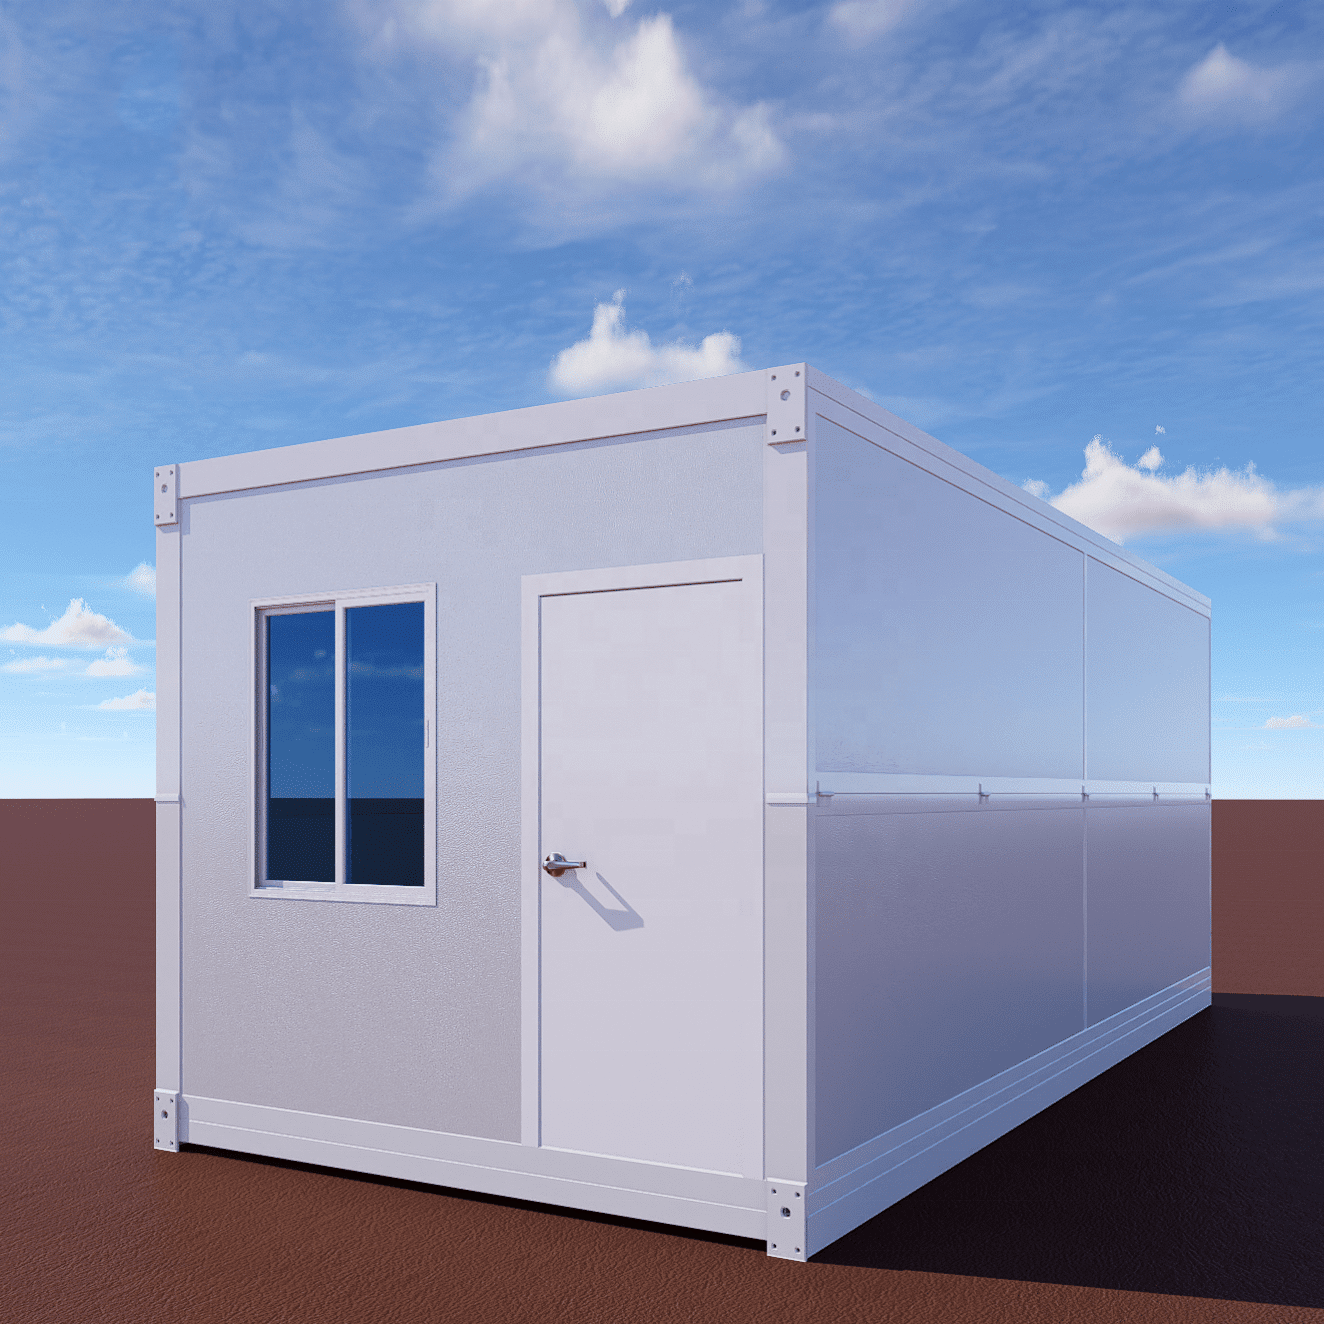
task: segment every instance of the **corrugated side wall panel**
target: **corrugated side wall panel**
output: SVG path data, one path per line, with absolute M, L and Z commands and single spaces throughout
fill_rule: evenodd
M 192 1095 L 497 1139 L 518 1140 L 520 1132 L 520 582 L 523 574 L 758 553 L 762 542 L 762 428 L 747 423 L 574 445 L 188 501 L 183 516 L 184 917 L 183 1088 Z M 256 899 L 248 897 L 250 598 L 432 581 L 438 583 L 438 903 L 437 908 Z

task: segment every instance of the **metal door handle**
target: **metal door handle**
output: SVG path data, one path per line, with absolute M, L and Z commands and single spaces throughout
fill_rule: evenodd
M 552 853 L 547 856 L 542 865 L 543 869 L 550 875 L 558 878 L 565 872 L 587 867 L 587 862 L 582 860 L 578 861 L 567 860 L 564 856 L 558 853 Z

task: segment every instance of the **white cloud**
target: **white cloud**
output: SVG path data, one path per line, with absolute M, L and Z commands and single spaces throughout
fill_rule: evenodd
M 1263 729 L 1274 730 L 1317 729 L 1317 725 L 1303 715 L 1298 714 L 1286 718 L 1276 717 L 1270 717 L 1266 722 Z
M 66 659 L 59 659 L 42 656 L 37 656 L 26 658 L 18 659 L 0 666 L 0 671 L 17 674 L 31 674 L 47 672 L 63 669 L 67 664 Z
M 156 694 L 144 689 L 140 689 L 132 694 L 126 696 L 107 699 L 97 705 L 98 710 L 115 711 L 156 711 Z
M 1231 54 L 1223 43 L 1219 43 L 1207 56 L 1187 73 L 1179 87 L 1179 100 L 1187 111 L 1202 118 L 1216 118 L 1250 122 L 1264 122 L 1275 118 L 1292 103 L 1311 80 L 1315 72 L 1302 64 L 1287 64 L 1274 68 L 1256 66 Z
M 126 587 L 135 592 L 147 597 L 155 597 L 156 591 L 156 568 L 143 561 L 127 575 L 124 582 Z
M 618 289 L 611 302 L 597 304 L 589 337 L 559 352 L 549 370 L 549 386 L 562 395 L 583 394 L 606 388 L 654 385 L 720 376 L 746 370 L 740 359 L 740 338 L 725 331 L 706 336 L 698 348 L 679 342 L 654 346 L 645 330 L 626 331 L 624 323 L 624 291 Z
M 125 677 L 141 673 L 145 668 L 136 664 L 129 658 L 127 647 L 112 647 L 107 650 L 104 656 L 91 662 L 86 669 L 84 674 L 97 677 Z
M 134 643 L 133 637 L 104 615 L 93 612 L 82 598 L 72 599 L 63 616 L 43 629 L 36 629 L 19 623 L 0 629 L 0 640 L 19 643 L 100 649 L 112 645 Z
M 1180 474 L 1168 476 L 1156 472 L 1164 461 L 1157 447 L 1151 447 L 1132 468 L 1097 435 L 1085 448 L 1086 465 L 1081 480 L 1049 500 L 1056 508 L 1119 543 L 1132 536 L 1194 528 L 1246 528 L 1267 539 L 1277 536 L 1276 524 L 1290 521 L 1324 519 L 1324 487 L 1282 491 L 1248 464 L 1245 470 L 1235 472 L 1225 467 L 1203 472 L 1190 467 Z M 1047 498 L 1048 485 L 1033 480 L 1023 485 L 1025 489 Z
M 881 36 L 898 26 L 915 7 L 914 0 L 839 0 L 829 10 L 829 20 L 855 41 L 862 42 Z
M 1166 431 L 1165 427 L 1161 425 L 1156 425 L 1155 430 L 1155 435 L 1165 435 Z
M 1041 480 L 1027 479 L 1022 485 L 1022 489 L 1039 498 L 1047 500 L 1051 494 L 1049 484 Z
M 499 179 L 514 179 L 525 187 L 566 194 L 586 185 L 653 184 L 692 191 L 725 192 L 780 165 L 784 154 L 764 104 L 731 105 L 701 86 L 692 72 L 669 14 L 658 11 L 625 28 L 593 21 L 568 0 L 356 0 L 363 22 L 376 30 L 378 50 L 433 51 L 435 59 L 466 62 L 478 75 L 478 87 L 457 123 L 451 150 L 437 166 L 447 195 L 458 198 Z M 627 0 L 603 0 L 610 15 L 619 20 Z

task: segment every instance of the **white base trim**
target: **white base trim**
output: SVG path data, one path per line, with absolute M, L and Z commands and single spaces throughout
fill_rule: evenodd
M 760 1180 L 542 1148 L 513 1143 L 189 1095 L 181 1140 L 195 1144 L 441 1186 L 764 1240 L 767 1222 L 765 1184 Z
M 807 1195 L 806 1257 L 820 1250 L 1210 1004 L 1211 970 L 1207 967 L 1152 996 L 819 1167 Z
M 178 1141 L 435 1185 L 767 1241 L 773 1182 L 219 1099 L 180 1095 L 176 1109 Z M 1211 970 L 1207 968 L 817 1168 L 810 1186 L 787 1182 L 779 1203 L 796 1209 L 792 1220 L 779 1224 L 775 1257 L 804 1260 L 1210 1004 Z M 785 1240 L 782 1231 L 798 1231 L 799 1218 L 805 1218 L 804 1237 Z M 787 1191 L 804 1197 L 803 1213 L 783 1197 Z

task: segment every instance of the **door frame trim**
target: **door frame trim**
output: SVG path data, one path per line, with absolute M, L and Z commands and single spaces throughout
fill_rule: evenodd
M 521 1117 L 520 1137 L 522 1145 L 540 1145 L 541 988 L 540 933 L 542 879 L 539 856 L 540 824 L 540 678 L 541 602 L 544 597 L 737 581 L 750 582 L 758 596 L 761 631 L 763 614 L 763 556 L 749 555 L 527 575 L 521 578 Z M 762 691 L 763 676 L 757 678 Z

